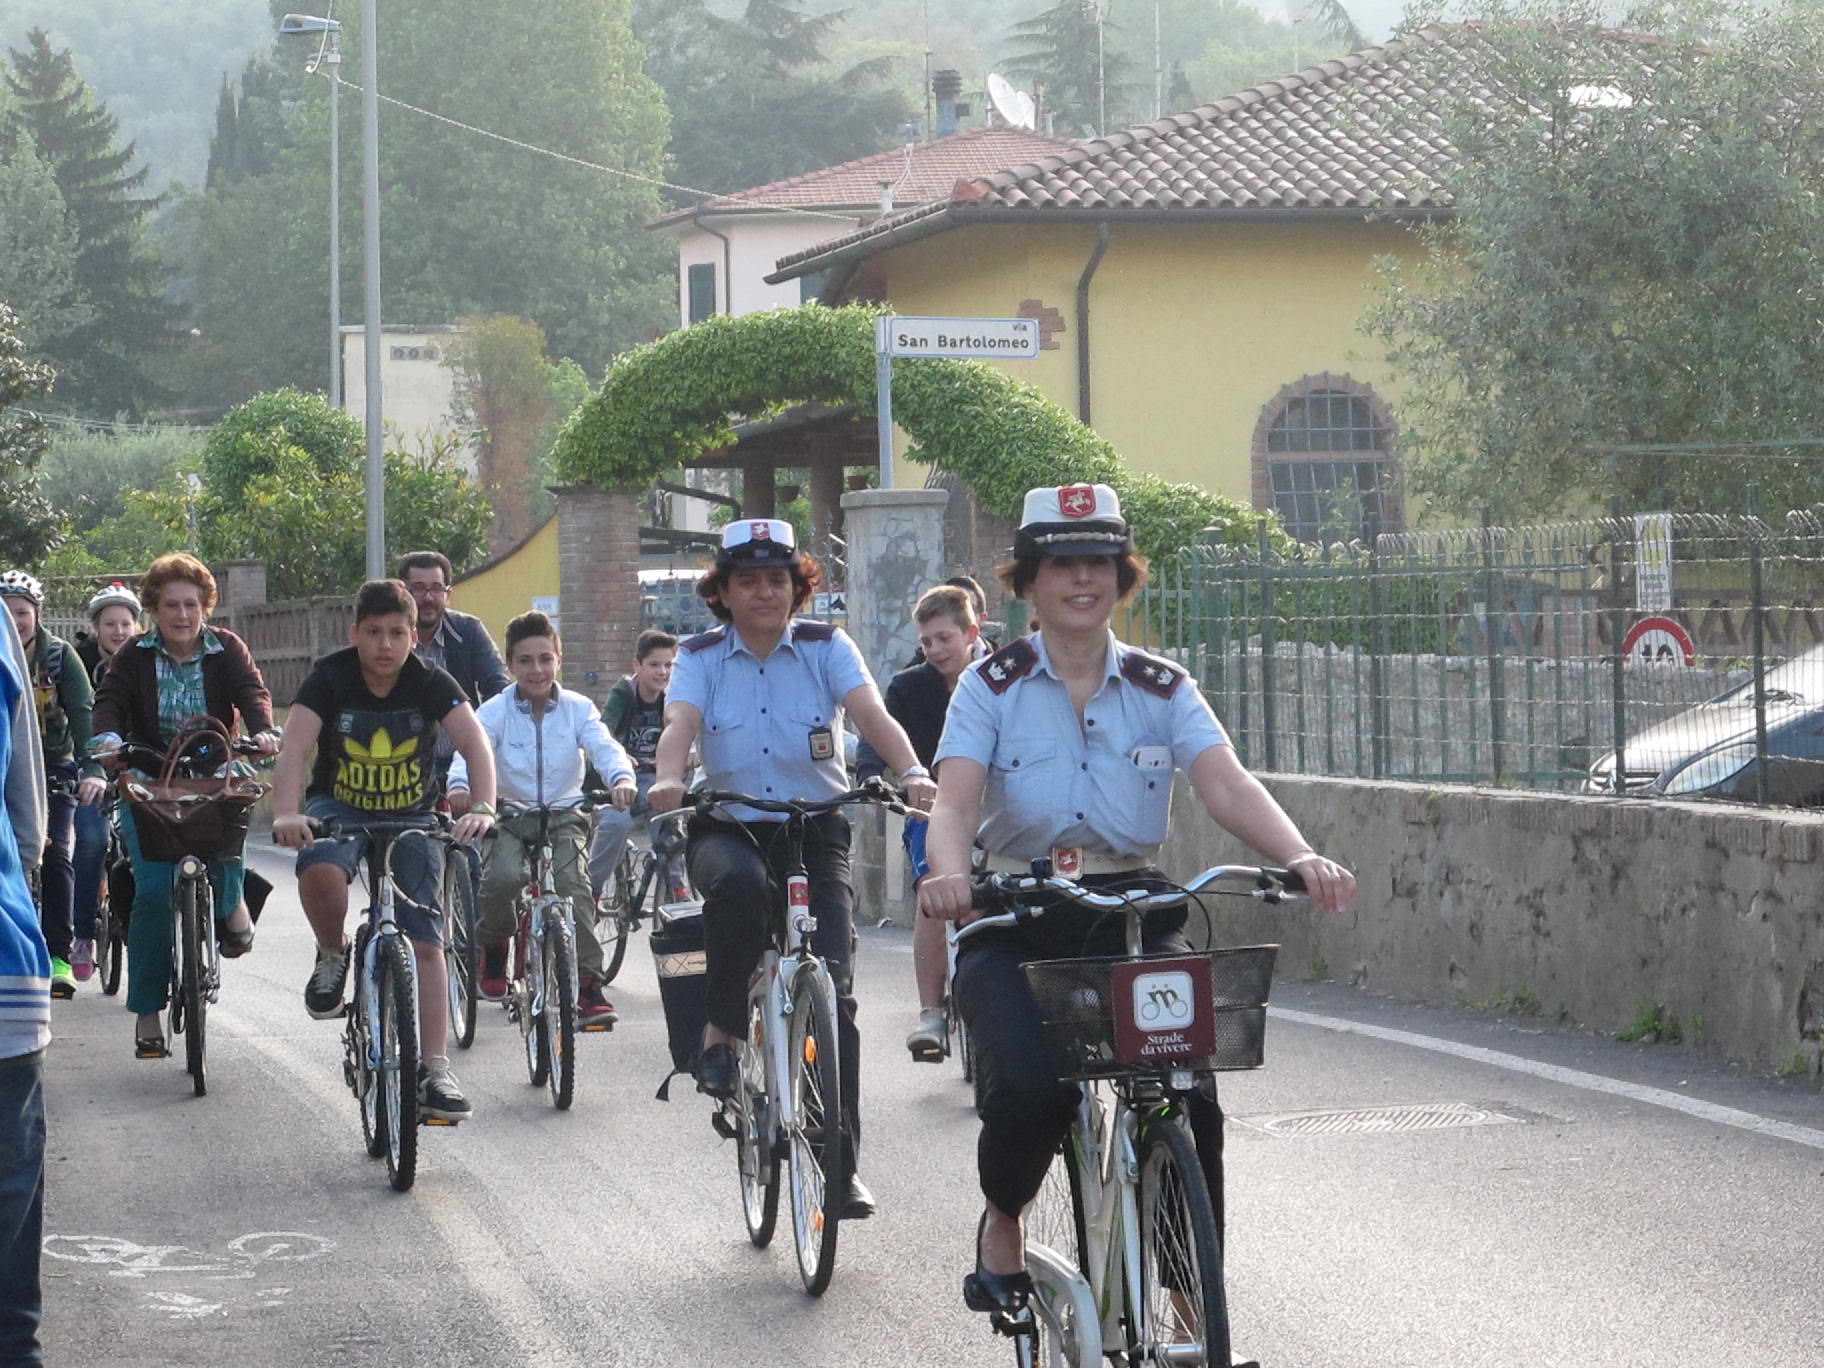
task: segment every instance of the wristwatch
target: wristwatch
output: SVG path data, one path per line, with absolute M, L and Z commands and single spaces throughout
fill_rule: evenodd
M 901 779 L 930 778 L 931 774 L 930 770 L 922 765 L 915 765 L 900 772 Z

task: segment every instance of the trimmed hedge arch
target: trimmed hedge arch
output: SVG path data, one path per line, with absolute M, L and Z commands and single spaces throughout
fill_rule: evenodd
M 729 414 L 759 415 L 803 402 L 854 406 L 872 412 L 876 401 L 873 337 L 876 306 L 804 306 L 733 317 L 717 316 L 619 356 L 599 391 L 570 417 L 555 446 L 558 478 L 610 488 L 646 488 L 670 469 L 690 463 L 700 452 L 733 443 Z M 1047 484 L 1102 481 L 1117 490 L 1142 552 L 1155 559 L 1173 555 L 1213 527 L 1229 543 L 1254 544 L 1260 514 L 1236 500 L 1125 468 L 1113 446 L 1030 385 L 1013 379 L 985 362 L 919 359 L 895 362 L 894 418 L 915 442 L 908 456 L 959 476 L 993 512 L 1017 520 L 1026 489 Z

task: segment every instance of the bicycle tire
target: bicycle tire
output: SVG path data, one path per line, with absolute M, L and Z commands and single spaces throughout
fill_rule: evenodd
M 352 1004 L 347 1007 L 345 1034 L 346 1062 L 361 1117 L 365 1152 L 371 1158 L 380 1159 L 387 1151 L 386 1125 L 379 1074 L 370 1061 L 372 995 L 370 971 L 367 962 L 367 947 L 371 939 L 371 929 L 364 923 L 357 932 L 352 951 L 351 970 L 353 981 Z
M 201 937 L 208 933 L 209 894 L 201 880 L 182 879 L 178 896 L 178 916 L 181 989 L 183 994 L 186 1067 L 192 1078 L 194 1095 L 201 1098 L 207 1091 L 206 1064 L 206 1005 L 204 974 L 205 952 Z
M 445 950 L 449 984 L 451 1036 L 458 1048 L 467 1049 L 473 1045 L 477 1025 L 479 956 L 476 913 L 473 901 L 473 889 L 459 860 L 466 860 L 466 855 L 452 851 L 445 856 L 442 893 L 448 926 Z
M 1206 1364 L 1230 1364 L 1230 1332 L 1223 1281 L 1221 1250 L 1212 1203 L 1192 1138 L 1177 1116 L 1155 1116 L 1146 1122 L 1140 1138 L 1139 1205 L 1141 1263 L 1140 1282 L 1144 1319 L 1138 1358 L 1143 1362 L 1174 1361 L 1171 1346 L 1192 1346 Z
M 1097 1368 L 1103 1357 L 1100 1325 L 1093 1293 L 1067 1256 L 1034 1241 L 1027 1244 L 1026 1265 L 1034 1287 L 1029 1303 L 1034 1333 L 1015 1338 L 1016 1363 L 1022 1368 Z
M 833 1274 L 840 1224 L 841 1204 L 847 1183 L 842 1136 L 839 1055 L 833 986 L 821 965 L 813 961 L 798 972 L 792 988 L 793 1009 L 788 1030 L 788 1079 L 794 1122 L 788 1141 L 788 1160 L 796 1256 L 805 1291 L 817 1297 L 826 1290 Z
M 772 1135 L 768 1132 L 764 1055 L 764 1012 L 759 1000 L 750 1001 L 749 1038 L 739 1044 L 740 1070 L 735 1110 L 738 1174 L 744 1218 L 751 1243 L 758 1248 L 768 1247 L 776 1229 L 780 1183 L 780 1157 Z
M 418 1137 L 418 1039 L 415 974 L 403 939 L 395 936 L 384 939 L 378 962 L 378 999 L 381 1018 L 382 1059 L 379 1077 L 385 1132 L 385 1157 L 390 1184 L 396 1192 L 410 1190 L 415 1180 Z
M 597 910 L 596 933 L 604 955 L 603 983 L 612 983 L 623 965 L 632 931 L 633 917 L 628 906 L 629 895 L 634 879 L 631 842 L 611 875 Z
M 948 1050 L 957 1055 L 964 1083 L 973 1082 L 973 1052 L 967 1037 L 967 1027 L 963 1020 L 957 995 L 952 991 L 945 995 L 944 1004 Z
M 554 1106 L 559 1110 L 568 1110 L 574 1098 L 576 1052 L 575 1047 L 578 984 L 573 933 L 567 917 L 553 917 L 545 924 L 544 947 L 546 1081 Z
M 99 886 L 95 929 L 96 969 L 103 995 L 112 996 L 118 993 L 123 958 L 118 928 L 114 918 L 108 877 L 105 868 Z

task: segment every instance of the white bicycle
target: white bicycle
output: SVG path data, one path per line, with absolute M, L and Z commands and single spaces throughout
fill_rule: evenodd
M 1263 1061 L 1265 1009 L 1278 946 L 1235 947 L 1188 954 L 1142 954 L 1143 916 L 1209 890 L 1278 904 L 1304 889 L 1298 874 L 1276 869 L 1216 866 L 1179 889 L 1140 888 L 1096 892 L 1049 874 L 1049 862 L 1037 861 L 1032 876 L 982 874 L 976 884 L 978 905 L 1010 907 L 962 927 L 958 941 L 1043 916 L 1043 908 L 1025 905 L 1036 895 L 1126 917 L 1126 956 L 1034 961 L 1024 966 L 1050 1042 L 1067 1065 L 1059 1077 L 1082 1084 L 1078 1111 L 1040 1192 L 1026 1212 L 1026 1264 L 1033 1292 L 1013 1307 L 992 1312 L 993 1330 L 1012 1339 L 1021 1368 L 1090 1368 L 1104 1360 L 1121 1365 L 1231 1365 L 1229 1321 L 1222 1271 L 1222 1245 L 1214 1208 L 1185 1114 L 1185 1099 L 1214 1071 L 1258 1068 Z

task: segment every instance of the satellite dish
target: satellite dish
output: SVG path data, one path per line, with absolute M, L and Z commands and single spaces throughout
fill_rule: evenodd
M 1036 106 L 1032 96 L 1015 88 L 1006 78 L 997 73 L 989 73 L 986 83 L 989 99 L 995 111 L 1009 127 L 1031 131 L 1035 127 Z

